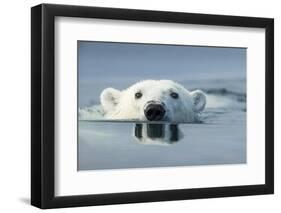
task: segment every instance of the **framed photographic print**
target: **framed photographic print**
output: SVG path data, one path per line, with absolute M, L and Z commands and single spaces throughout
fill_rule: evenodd
M 31 34 L 32 118 L 31 163 L 31 204 L 41 208 L 50 208 L 129 203 L 266 194 L 274 193 L 274 157 L 273 153 L 274 121 L 274 20 L 269 18 L 246 17 L 108 8 L 43 4 L 31 8 Z

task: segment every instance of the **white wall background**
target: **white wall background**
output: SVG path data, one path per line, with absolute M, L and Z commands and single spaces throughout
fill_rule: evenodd
M 1 139 L 0 160 L 0 212 L 39 212 L 40 210 L 29 205 L 30 189 L 30 7 L 43 2 L 35 0 L 23 1 L 10 0 L 1 2 L 0 20 L 1 24 L 0 43 L 0 95 L 1 99 L 0 112 L 1 129 L 0 134 Z M 275 123 L 275 191 L 275 195 L 241 197 L 164 202 L 137 204 L 116 205 L 95 207 L 90 207 L 50 210 L 52 212 L 121 212 L 190 212 L 236 212 L 280 212 L 281 202 L 281 170 L 280 166 L 281 158 L 281 147 L 279 143 L 281 139 L 281 116 L 281 102 L 280 91 L 281 75 L 279 71 L 281 67 L 279 61 L 281 48 L 280 44 L 281 32 L 281 17 L 279 1 L 269 0 L 259 1 L 233 0 L 229 1 L 221 0 L 198 0 L 194 1 L 182 0 L 159 1 L 155 0 L 121 0 L 117 1 L 111 0 L 104 1 L 100 0 L 82 0 L 78 1 L 72 0 L 45 0 L 44 3 L 71 4 L 142 9 L 163 10 L 202 13 L 234 15 L 268 17 L 275 18 Z

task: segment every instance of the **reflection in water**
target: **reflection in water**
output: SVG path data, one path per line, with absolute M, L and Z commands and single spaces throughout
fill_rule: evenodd
M 161 145 L 170 144 L 177 142 L 182 138 L 183 138 L 183 135 L 179 128 L 177 124 L 152 124 L 144 123 L 142 124 L 136 124 L 135 127 L 135 136 L 138 140 L 140 142 L 144 144 L 157 144 Z

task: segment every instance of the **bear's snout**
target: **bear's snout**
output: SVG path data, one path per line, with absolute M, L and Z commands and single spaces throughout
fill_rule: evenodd
M 149 121 L 158 121 L 162 120 L 165 115 L 166 111 L 163 103 L 155 102 L 151 101 L 147 103 L 145 109 L 144 108 L 144 113 L 146 117 Z

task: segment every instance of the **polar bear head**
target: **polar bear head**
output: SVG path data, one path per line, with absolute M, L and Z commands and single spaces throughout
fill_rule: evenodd
M 196 90 L 191 92 L 189 91 L 179 84 L 170 80 L 148 80 L 144 81 L 141 81 L 122 91 L 111 88 L 104 89 L 100 97 L 102 106 L 105 112 L 105 117 L 109 119 L 127 119 L 145 121 L 157 121 L 180 122 L 193 122 L 197 120 L 198 114 L 205 108 L 206 102 L 206 96 L 202 91 Z

